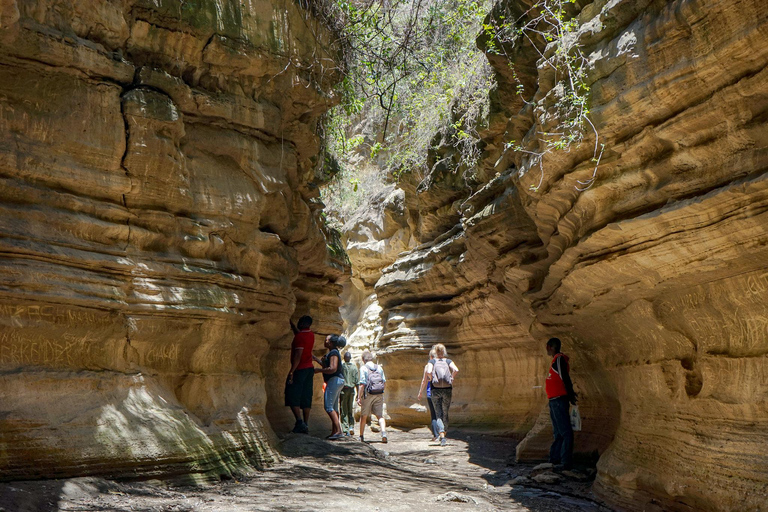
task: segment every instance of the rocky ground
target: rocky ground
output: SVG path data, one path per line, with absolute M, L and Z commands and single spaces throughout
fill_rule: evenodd
M 283 461 L 269 470 L 207 487 L 189 488 L 170 487 L 150 482 L 116 482 L 93 478 L 0 484 L 0 510 L 9 512 L 88 511 L 194 512 L 315 511 L 368 510 L 382 511 L 420 511 L 436 505 L 442 511 L 609 511 L 590 493 L 589 468 L 562 478 L 556 483 L 544 483 L 556 478 L 553 473 L 530 464 L 514 464 L 514 442 L 508 439 L 474 433 L 456 433 L 444 449 L 430 442 L 428 431 L 424 428 L 410 431 L 390 430 L 389 443 L 383 444 L 376 433 L 367 436 L 369 444 L 350 439 L 332 442 L 310 436 L 289 434 L 282 441 Z

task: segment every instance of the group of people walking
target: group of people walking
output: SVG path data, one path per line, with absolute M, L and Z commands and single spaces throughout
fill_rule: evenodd
M 322 373 L 324 382 L 324 408 L 332 423 L 332 430 L 327 439 L 335 440 L 354 435 L 354 403 L 361 407 L 359 438 L 365 443 L 365 431 L 368 419 L 373 415 L 377 416 L 383 444 L 388 442 L 384 412 L 384 393 L 386 378 L 383 368 L 374 362 L 372 353 L 367 349 L 361 354 L 362 365 L 359 369 L 351 360 L 351 355 L 348 351 L 342 356 L 340 351 L 346 344 L 346 339 L 339 335 L 327 335 L 324 345 L 328 352 L 320 359 L 313 354 L 314 334 L 311 329 L 312 317 L 302 316 L 296 324 L 290 323 L 295 336 L 291 346 L 291 366 L 286 380 L 285 393 L 285 405 L 291 408 L 295 418 L 294 433 L 309 433 L 308 423 L 312 404 L 314 374 Z M 431 416 L 431 428 L 434 441 L 439 441 L 442 446 L 446 446 L 446 431 L 448 424 L 448 413 L 451 403 L 453 382 L 459 370 L 455 363 L 448 358 L 444 344 L 436 344 L 430 352 L 430 358 L 424 368 L 423 376 L 418 395 L 419 402 L 425 390 Z
M 387 442 L 386 421 L 384 417 L 384 392 L 386 381 L 383 368 L 375 363 L 371 351 L 365 350 L 362 354 L 363 365 L 359 368 L 351 361 L 351 355 L 348 351 L 342 356 L 340 351 L 347 343 L 342 335 L 327 335 L 324 345 L 328 352 L 321 358 L 313 356 L 314 334 L 311 330 L 312 317 L 302 316 L 295 327 L 291 322 L 294 337 L 291 348 L 291 367 L 286 381 L 285 403 L 292 411 L 296 421 L 292 432 L 308 433 L 308 423 L 312 402 L 314 373 L 322 373 L 324 381 L 324 408 L 332 423 L 332 430 L 327 439 L 335 440 L 354 435 L 354 403 L 361 407 L 359 438 L 364 442 L 367 420 L 372 414 L 378 418 L 383 443 Z M 547 376 L 545 390 L 548 398 L 554 438 L 550 451 L 550 461 L 563 469 L 572 468 L 573 434 L 570 417 L 570 405 L 577 402 L 570 375 L 569 358 L 561 352 L 561 342 L 557 337 L 547 340 L 547 353 L 552 359 Z M 448 358 L 444 344 L 436 344 L 431 349 L 428 361 L 424 367 L 421 383 L 417 397 L 420 402 L 425 394 L 431 417 L 430 427 L 434 441 L 445 447 L 447 443 L 446 435 L 454 380 L 459 370 L 455 362 Z
M 324 408 L 332 423 L 332 430 L 327 439 L 336 440 L 349 436 L 354 436 L 354 406 L 355 402 L 361 407 L 360 440 L 365 441 L 365 430 L 368 417 L 372 414 L 378 418 L 382 442 L 387 443 L 386 422 L 383 411 L 384 407 L 383 396 L 386 380 L 382 367 L 374 363 L 372 353 L 367 350 L 362 353 L 363 364 L 359 370 L 351 360 L 351 354 L 347 351 L 342 358 L 340 349 L 346 346 L 346 339 L 340 335 L 328 335 L 323 344 L 328 351 L 321 359 L 311 354 L 314 347 L 314 334 L 311 330 L 312 318 L 308 316 L 302 316 L 295 327 L 291 322 L 294 337 L 291 348 L 291 367 L 286 381 L 285 394 L 285 405 L 291 408 L 295 418 L 294 433 L 308 433 L 309 429 L 308 424 L 314 390 L 313 383 L 313 374 L 322 373 L 324 382 Z

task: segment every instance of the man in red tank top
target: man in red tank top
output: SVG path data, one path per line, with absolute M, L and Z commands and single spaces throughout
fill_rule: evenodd
M 550 414 L 553 428 L 554 440 L 550 450 L 550 462 L 556 465 L 556 469 L 572 469 L 573 433 L 570 421 L 570 404 L 575 404 L 577 400 L 569 373 L 569 358 L 561 352 L 561 340 L 557 338 L 550 338 L 546 346 L 548 355 L 553 358 L 549 370 L 545 383 L 545 388 L 549 401 Z
M 313 385 L 314 371 L 312 353 L 314 342 L 314 334 L 310 329 L 312 318 L 308 316 L 302 316 L 295 327 L 291 322 L 291 328 L 295 334 L 291 347 L 291 368 L 287 377 L 285 391 L 285 405 L 291 408 L 296 420 L 293 432 L 298 433 L 309 433 L 308 420 L 310 415 L 313 392 Z

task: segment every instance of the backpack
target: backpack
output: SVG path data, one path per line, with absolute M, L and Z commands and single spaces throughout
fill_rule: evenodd
M 384 392 L 385 384 L 381 373 L 377 364 L 374 369 L 368 368 L 368 373 L 366 389 L 366 394 L 381 394 Z
M 452 372 L 450 367 L 451 361 L 450 359 L 436 359 L 431 361 L 433 364 L 432 379 L 431 383 L 433 388 L 448 388 L 452 387 Z

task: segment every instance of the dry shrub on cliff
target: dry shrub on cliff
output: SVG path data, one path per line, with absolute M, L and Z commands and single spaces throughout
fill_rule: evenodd
M 325 211 L 327 225 L 335 229 L 341 229 L 345 221 L 349 219 L 359 208 L 367 204 L 371 198 L 384 189 L 389 181 L 380 167 L 369 163 L 362 162 L 354 167 L 346 167 L 321 188 L 322 199 L 326 206 Z
M 436 134 L 450 125 L 456 135 L 452 140 L 462 157 L 462 169 L 472 168 L 479 155 L 477 127 L 488 114 L 488 91 L 493 84 L 492 74 L 484 53 L 477 49 L 475 40 L 491 2 L 487 0 L 377 0 L 358 2 L 338 0 L 337 11 L 348 59 L 348 72 L 342 85 L 343 103 L 327 117 L 325 142 L 327 149 L 341 166 L 330 185 L 325 187 L 323 198 L 331 215 L 343 219 L 360 204 L 403 173 L 425 174 L 428 154 Z
M 582 50 L 579 38 L 580 25 L 577 16 L 581 8 L 578 0 L 536 0 L 527 9 L 514 2 L 499 2 L 483 25 L 483 45 L 486 51 L 493 54 L 503 54 L 508 61 L 513 79 L 517 84 L 516 92 L 532 109 L 540 124 L 534 135 L 529 132 L 526 141 L 507 140 L 506 148 L 524 154 L 525 169 L 538 168 L 541 174 L 538 185 L 530 186 L 535 191 L 540 187 L 544 177 L 543 161 L 547 154 L 559 151 L 567 152 L 583 143 L 592 143 L 594 168 L 591 178 L 578 182 L 577 191 L 584 191 L 593 185 L 604 148 L 599 133 L 589 117 L 589 102 L 590 86 L 588 79 L 589 60 Z M 527 89 L 516 73 L 514 54 L 522 45 L 532 48 L 538 56 L 539 78 L 554 85 L 543 96 L 538 81 L 533 89 Z M 534 101 L 537 94 L 543 98 Z

